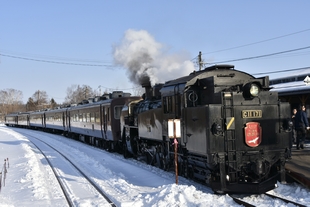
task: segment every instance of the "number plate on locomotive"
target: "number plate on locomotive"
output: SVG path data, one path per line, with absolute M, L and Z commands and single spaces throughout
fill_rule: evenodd
M 262 118 L 262 110 L 242 110 L 242 118 Z

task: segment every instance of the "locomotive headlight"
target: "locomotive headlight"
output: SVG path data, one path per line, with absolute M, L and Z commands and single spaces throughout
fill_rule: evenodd
M 251 84 L 250 88 L 250 92 L 251 96 L 255 97 L 258 96 L 259 92 L 260 92 L 260 88 L 255 84 Z
M 253 98 L 258 96 L 260 92 L 261 89 L 259 85 L 255 83 L 247 83 L 243 88 L 243 94 L 245 98 Z

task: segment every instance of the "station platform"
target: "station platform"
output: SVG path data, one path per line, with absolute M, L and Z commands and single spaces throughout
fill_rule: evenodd
M 293 145 L 292 152 L 292 159 L 288 160 L 285 165 L 287 177 L 290 177 L 304 186 L 310 189 L 310 142 L 306 141 L 303 149 L 296 150 L 296 145 Z

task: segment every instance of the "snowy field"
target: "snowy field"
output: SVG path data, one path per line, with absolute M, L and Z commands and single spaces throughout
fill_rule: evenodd
M 3 159 L 0 163 L 3 172 L 4 169 L 4 159 L 9 159 L 6 163 L 7 172 L 5 181 L 2 175 L 2 185 L 0 195 L 0 207 L 22 206 L 26 207 L 41 206 L 67 206 L 65 199 L 56 179 L 53 174 L 45 159 L 36 148 L 29 140 L 34 141 L 32 137 L 23 134 L 30 134 L 43 140 L 53 146 L 58 148 L 64 154 L 74 160 L 79 167 L 87 172 L 87 176 L 97 178 L 96 183 L 105 191 L 116 206 L 128 206 L 132 207 L 153 206 L 159 207 L 180 206 L 212 206 L 216 207 L 231 206 L 239 206 L 227 195 L 215 195 L 209 188 L 183 178 L 179 176 L 179 184 L 175 185 L 175 176 L 173 172 L 166 172 L 156 168 L 137 161 L 133 159 L 126 160 L 120 155 L 104 151 L 61 136 L 30 130 L 14 128 L 9 128 L 0 124 L 0 155 Z M 310 191 L 296 184 L 291 184 L 283 185 L 278 182 L 278 188 L 269 192 L 269 193 L 283 196 L 290 200 L 295 201 L 310 206 Z M 281 201 L 272 200 L 263 195 L 259 196 L 248 196 L 245 200 L 259 206 L 268 206 L 272 207 L 289 206 L 295 206 Z M 72 195 L 74 198 L 76 206 L 110 206 L 99 201 L 97 196 L 92 197 Z M 63 176 L 77 181 L 75 186 L 82 189 L 84 184 L 77 178 L 72 178 L 73 175 L 65 174 L 69 167 L 61 165 L 59 170 L 63 172 Z

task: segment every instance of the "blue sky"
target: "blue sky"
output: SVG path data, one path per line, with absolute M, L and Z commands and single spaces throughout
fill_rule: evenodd
M 145 1 L 139 0 L 104 0 L 82 1 L 78 0 L 64 1 L 36 1 L 32 0 L 24 1 L 10 1 L 0 0 L 0 90 L 11 88 L 23 91 L 23 99 L 24 103 L 38 90 L 45 90 L 49 98 L 54 98 L 56 102 L 62 103 L 66 95 L 67 88 L 73 85 L 89 85 L 94 89 L 109 90 L 123 90 L 134 93 L 130 88 L 137 87 L 128 79 L 127 64 L 120 64 L 115 59 L 115 49 L 124 49 L 124 38 L 128 35 L 128 31 L 137 32 L 137 36 L 141 35 L 151 40 L 143 42 L 152 46 L 157 45 L 156 50 L 147 50 L 153 54 L 157 54 L 153 58 L 169 67 L 169 60 L 173 59 L 181 62 L 178 66 L 185 68 L 184 61 L 194 59 L 202 51 L 204 62 L 214 63 L 281 52 L 310 46 L 310 1 L 304 0 L 291 1 L 285 0 L 263 1 L 249 1 L 243 0 L 227 1 L 221 0 L 217 1 L 199 0 L 192 1 L 168 0 Z M 310 48 L 279 55 L 224 63 L 235 65 L 236 69 L 245 71 L 252 74 L 306 67 L 310 67 Z M 171 70 L 165 70 L 166 78 L 172 78 L 168 74 Z M 173 71 L 173 76 L 184 75 Z M 282 74 L 269 74 L 272 78 Z

